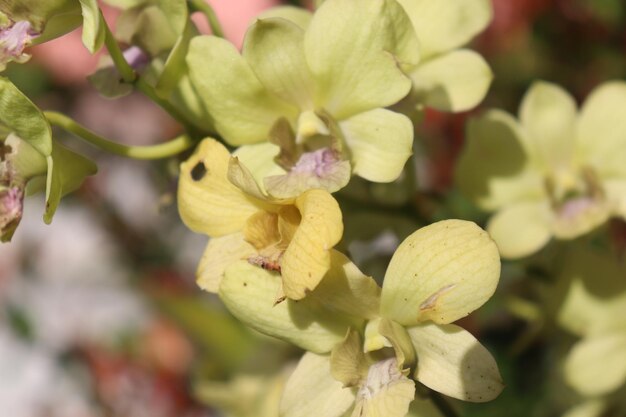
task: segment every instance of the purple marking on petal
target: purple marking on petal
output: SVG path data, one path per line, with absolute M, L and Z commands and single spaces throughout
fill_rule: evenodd
M 290 173 L 308 173 L 316 175 L 318 177 L 323 177 L 332 174 L 335 163 L 342 161 L 335 152 L 330 148 L 324 148 L 311 152 L 303 153 L 295 166 L 291 169 Z
M 23 209 L 23 205 L 24 193 L 22 188 L 13 187 L 0 192 L 0 232 L 4 232 L 5 228 L 21 220 Z
M 31 42 L 33 33 L 31 30 L 31 24 L 27 21 L 19 21 L 11 26 L 0 30 L 0 48 L 3 55 L 10 57 L 18 57 L 22 54 L 25 47 Z
M 559 216 L 565 220 L 571 220 L 576 218 L 590 209 L 596 206 L 597 202 L 593 198 L 587 197 L 580 197 L 567 200 L 558 210 Z

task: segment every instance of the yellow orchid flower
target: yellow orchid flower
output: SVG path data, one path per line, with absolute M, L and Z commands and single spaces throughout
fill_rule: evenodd
M 606 82 L 593 91 L 578 112 L 573 98 L 559 86 L 544 82 L 535 83 L 525 96 L 520 107 L 519 122 L 507 113 L 494 109 L 469 124 L 467 146 L 460 160 L 457 172 L 457 182 L 461 189 L 483 209 L 498 212 L 490 219 L 487 229 L 498 245 L 502 256 L 508 258 L 519 258 L 532 254 L 544 246 L 553 236 L 559 239 L 571 239 L 584 235 L 602 224 L 612 215 L 626 217 L 626 126 L 623 116 L 623 109 L 626 105 L 626 82 Z
M 315 288 L 330 267 L 330 249 L 340 241 L 343 231 L 342 214 L 336 201 L 328 192 L 316 189 L 308 191 L 293 199 L 273 199 L 262 192 L 249 172 L 223 145 L 212 139 L 204 139 L 190 158 L 181 165 L 178 199 L 179 212 L 183 221 L 191 230 L 211 237 L 198 269 L 198 283 L 204 290 L 216 292 L 225 269 L 234 262 L 244 259 L 262 268 L 279 273 L 282 278 L 282 286 L 275 296 L 279 298 L 283 295 L 292 299 L 300 299 Z
M 427 401 L 415 400 L 415 381 L 452 397 L 474 402 L 488 401 L 496 397 L 503 387 L 496 363 L 490 353 L 468 332 L 452 323 L 481 306 L 493 294 L 499 278 L 500 266 L 497 248 L 486 232 L 471 222 L 448 219 L 423 228 L 412 234 L 399 246 L 390 263 L 381 289 L 371 277 L 367 277 L 343 255 L 335 251 L 331 255 L 331 267 L 316 289 L 300 302 L 291 301 L 274 306 L 271 299 L 279 285 L 270 273 L 244 262 L 238 262 L 227 268 L 219 289 L 220 298 L 238 319 L 260 332 L 294 343 L 307 351 L 287 383 L 281 402 L 280 415 L 284 417 L 305 417 L 322 415 L 326 417 L 398 417 L 418 415 L 430 406 Z

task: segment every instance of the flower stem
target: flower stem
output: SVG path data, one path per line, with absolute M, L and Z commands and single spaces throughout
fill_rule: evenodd
M 437 407 L 443 416 L 448 417 L 459 417 L 459 415 L 449 403 L 443 398 L 441 394 L 433 390 L 430 390 L 430 397 L 435 406 Z
M 211 29 L 212 35 L 222 38 L 224 37 L 224 33 L 220 23 L 215 12 L 211 6 L 203 0 L 189 0 L 189 4 L 192 10 L 203 13 Z
M 175 119 L 184 126 L 190 134 L 197 134 L 197 128 L 191 123 L 190 123 L 185 115 L 168 101 L 160 97 L 152 86 L 145 81 L 132 67 L 127 61 L 117 41 L 103 17 L 105 32 L 105 45 L 114 64 L 124 82 L 135 86 L 138 90 L 168 113 Z
M 126 60 L 120 47 L 119 46 L 103 16 L 100 17 L 104 23 L 105 37 L 105 45 L 114 64 L 120 75 L 125 82 L 130 84 L 134 83 L 138 75 Z
M 190 148 L 195 142 L 187 135 L 182 135 L 162 144 L 146 146 L 129 146 L 110 141 L 96 134 L 85 128 L 72 119 L 60 113 L 47 110 L 44 114 L 46 118 L 51 125 L 57 126 L 73 134 L 87 142 L 103 150 L 119 155 L 135 159 L 146 160 L 168 158 L 176 155 Z

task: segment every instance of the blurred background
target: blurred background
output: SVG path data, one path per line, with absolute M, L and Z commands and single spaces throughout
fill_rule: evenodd
M 290 360 L 299 358 L 296 349 L 245 330 L 224 311 L 216 297 L 201 292 L 194 283 L 194 272 L 207 238 L 188 231 L 178 219 L 175 203 L 177 161 L 143 162 L 103 154 L 59 133 L 60 139 L 98 160 L 99 173 L 62 203 L 51 226 L 42 224 L 43 198 L 27 198 L 24 218 L 11 243 L 0 246 L 0 417 L 166 417 L 257 416 L 288 373 Z M 490 107 L 500 107 L 516 115 L 518 102 L 532 81 L 542 79 L 559 83 L 581 101 L 592 88 L 608 79 L 626 79 L 626 3 L 620 0 L 493 0 L 495 13 L 492 24 L 471 46 L 487 58 L 496 76 L 484 104 L 468 113 L 451 115 L 429 110 L 417 131 L 415 163 L 419 193 L 408 197 L 394 185 L 372 185 L 357 181 L 338 196 L 343 208 L 353 213 L 346 221 L 346 249 L 363 270 L 381 280 L 395 245 L 421 225 L 444 218 L 467 218 L 483 224 L 486 218 L 457 193 L 452 180 L 455 162 L 464 140 L 465 119 Z M 495 298 L 463 323 L 495 354 L 507 386 L 503 394 L 493 402 L 480 405 L 455 405 L 463 416 L 557 417 L 579 400 L 564 384 L 555 366 L 574 338 L 546 324 L 529 305 L 509 302 L 511 296 L 528 295 L 527 270 L 515 263 L 505 263 L 502 281 Z M 141 95 L 134 94 L 112 101 L 101 98 L 85 77 L 95 71 L 99 59 L 90 55 L 81 44 L 79 31 L 32 49 L 33 58 L 25 65 L 11 64 L 5 74 L 43 109 L 62 111 L 96 132 L 120 142 L 137 145 L 156 143 L 177 134 L 177 124 Z M 228 38 L 240 46 L 248 23 L 263 9 L 281 3 L 277 0 L 211 0 Z M 103 6 L 107 19 L 113 24 L 117 11 Z M 623 226 L 615 225 L 616 238 L 626 241 Z

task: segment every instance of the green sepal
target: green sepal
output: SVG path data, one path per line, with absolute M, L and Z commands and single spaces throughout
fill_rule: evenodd
M 123 11 L 117 20 L 116 34 L 119 39 L 129 44 L 136 45 L 153 57 L 172 49 L 185 28 L 188 18 L 187 3 L 183 0 L 158 0 L 149 2 L 145 1 L 138 5 Z
M 106 33 L 105 28 L 106 24 L 98 6 L 97 0 L 80 0 L 82 16 L 83 16 L 82 41 L 86 48 L 93 54 L 100 50 L 104 43 Z
M 82 183 L 85 177 L 97 173 L 97 166 L 92 161 L 62 146 L 55 143 L 52 150 L 52 154 L 47 157 L 48 169 L 46 187 L 46 206 L 44 216 L 44 223 L 50 224 L 62 197 L 78 188 Z
M 80 9 L 78 0 L 0 0 L 0 9 L 5 14 L 13 21 L 29 21 L 34 29 L 39 32 L 42 32 L 50 19 L 57 15 L 78 13 Z M 67 29 L 64 33 L 71 31 L 73 27 Z
M 158 95 L 162 98 L 168 98 L 172 92 L 178 85 L 183 75 L 188 74 L 188 69 L 186 61 L 186 56 L 188 52 L 191 39 L 198 34 L 193 24 L 187 24 L 169 54 L 163 68 L 155 88 Z
M 42 112 L 7 78 L 0 76 L 0 129 L 8 133 L 12 132 L 31 145 L 44 156 L 50 156 L 52 152 L 52 142 L 51 129 Z

